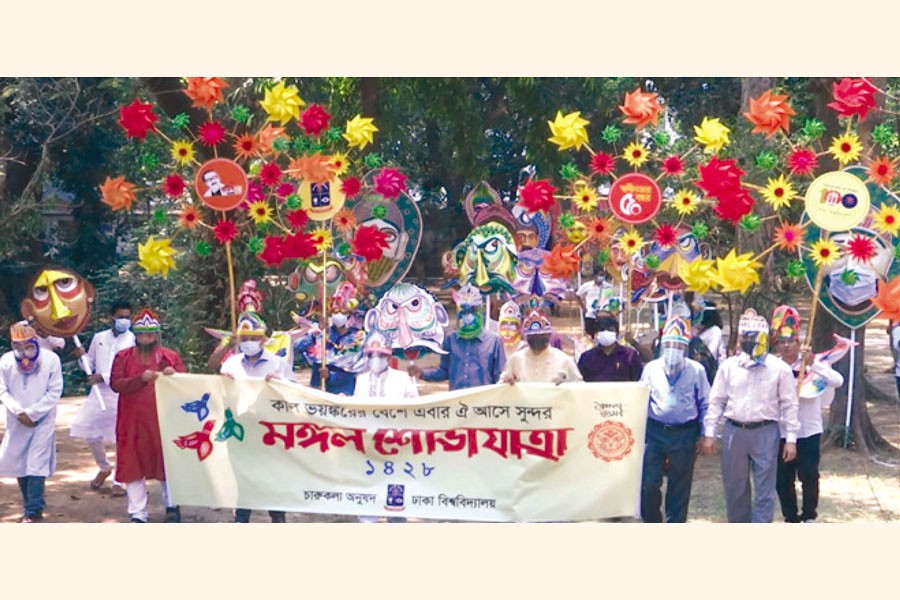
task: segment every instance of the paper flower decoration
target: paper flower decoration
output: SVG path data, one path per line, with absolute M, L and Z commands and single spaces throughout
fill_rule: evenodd
M 700 202 L 699 198 L 692 191 L 685 189 L 680 189 L 674 196 L 670 204 L 675 211 L 682 217 L 686 216 L 695 212 Z
M 317 152 L 313 154 L 301 156 L 292 160 L 289 166 L 288 171 L 294 178 L 312 183 L 325 183 L 333 179 L 334 173 L 330 158 Z
M 716 259 L 715 281 L 720 291 L 724 293 L 733 291 L 737 291 L 743 294 L 753 285 L 759 283 L 760 279 L 757 270 L 763 266 L 752 259 L 752 253 L 737 254 L 733 247 L 725 257 Z
M 294 85 L 286 86 L 284 82 L 279 82 L 264 92 L 264 99 L 259 103 L 268 116 L 268 121 L 278 121 L 282 126 L 294 119 L 299 117 L 300 108 L 306 104 L 300 96 L 298 88 Z
M 885 283 L 879 285 L 876 297 L 872 298 L 872 302 L 878 309 L 882 311 L 881 317 L 892 321 L 896 321 L 900 320 L 900 275 Z
M 334 153 L 330 159 L 330 163 L 333 173 L 337 176 L 343 176 L 348 170 L 351 164 L 345 153 Z
M 889 123 L 881 123 L 872 128 L 871 136 L 873 141 L 885 148 L 896 146 L 900 140 L 894 128 Z
M 716 153 L 730 143 L 730 129 L 722 123 L 719 118 L 714 118 L 704 117 L 700 126 L 694 126 L 695 135 L 694 140 L 703 146 L 706 153 Z
M 290 182 L 281 182 L 275 189 L 275 195 L 279 198 L 284 199 L 293 194 L 297 190 L 294 184 Z
M 846 248 L 847 254 L 855 260 L 864 263 L 870 262 L 877 255 L 877 248 L 872 238 L 856 233 L 846 244 Z
M 897 175 L 897 163 L 898 159 L 891 159 L 885 156 L 881 156 L 871 161 L 867 167 L 867 173 L 868 177 L 867 181 L 871 181 L 877 185 L 885 186 L 889 186 L 891 182 Z
M 806 148 L 796 148 L 789 153 L 787 161 L 787 166 L 793 176 L 812 176 L 818 167 L 818 158 L 815 152 Z
M 625 147 L 623 151 L 622 156 L 626 162 L 634 168 L 637 169 L 649 160 L 650 155 L 650 151 L 640 143 L 636 142 L 633 142 Z
M 554 121 L 548 121 L 552 135 L 548 140 L 557 145 L 560 151 L 572 148 L 580 150 L 582 146 L 588 143 L 588 135 L 585 127 L 590 122 L 580 117 L 580 112 L 575 112 L 569 113 L 564 116 L 558 111 Z
M 763 170 L 772 170 L 777 166 L 778 158 L 773 151 L 764 150 L 759 153 L 756 158 L 756 166 Z
M 103 184 L 99 186 L 102 198 L 102 202 L 110 206 L 113 211 L 130 210 L 131 206 L 135 199 L 135 185 L 125 180 L 124 176 L 113 178 L 107 177 Z
M 394 168 L 383 168 L 373 179 L 373 187 L 376 193 L 381 194 L 384 198 L 393 199 L 399 197 L 400 193 L 406 190 L 406 176 L 398 170 Z
M 784 95 L 773 94 L 771 90 L 767 90 L 756 99 L 752 98 L 749 101 L 749 111 L 743 114 L 754 126 L 752 133 L 762 133 L 770 137 L 782 129 L 788 134 L 790 117 L 796 115 L 795 111 L 787 104 L 788 96 Z
M 593 218 L 588 226 L 588 236 L 593 240 L 602 243 L 609 239 L 612 234 L 612 226 L 607 218 L 598 217 Z
M 540 267 L 540 271 L 552 278 L 561 279 L 568 279 L 577 272 L 579 261 L 577 254 L 574 250 L 574 246 L 558 244 L 545 256 L 543 265 Z
M 875 216 L 874 227 L 878 232 L 889 234 L 893 236 L 897 236 L 900 229 L 900 211 L 895 206 L 887 204 L 883 204 Z
M 697 258 L 692 261 L 680 261 L 678 265 L 678 275 L 684 282 L 687 289 L 702 294 L 707 292 L 713 286 L 715 273 L 713 260 Z
M 671 155 L 664 159 L 662 166 L 663 174 L 670 177 L 680 175 L 684 169 L 684 164 L 680 157 L 676 155 Z
M 358 227 L 353 238 L 350 243 L 353 253 L 369 261 L 374 261 L 381 258 L 385 249 L 389 248 L 386 234 L 373 225 L 364 225 Z
M 599 202 L 599 198 L 596 192 L 591 187 L 585 186 L 578 186 L 575 190 L 572 200 L 575 207 L 582 212 L 590 212 L 597 208 Z
M 699 240 L 703 240 L 707 238 L 710 232 L 710 228 L 704 221 L 699 221 L 694 223 L 691 227 L 691 233 Z
M 149 275 L 160 274 L 166 278 L 170 269 L 176 269 L 174 257 L 176 254 L 175 250 L 171 247 L 171 240 L 167 238 L 155 239 L 151 235 L 144 244 L 138 244 L 138 263 Z
M 245 134 L 238 137 L 232 146 L 237 160 L 248 160 L 252 158 L 256 155 L 258 150 L 256 141 L 253 135 Z
M 193 229 L 201 222 L 199 210 L 196 206 L 188 204 L 188 205 L 183 206 L 179 214 L 179 224 L 184 227 L 190 230 Z
M 549 209 L 556 203 L 553 194 L 557 189 L 547 179 L 537 180 L 529 179 L 526 183 L 519 188 L 519 204 L 526 210 L 531 213 Z
M 737 224 L 742 217 L 750 213 L 754 205 L 754 201 L 749 192 L 745 189 L 741 188 L 735 192 L 722 194 L 718 195 L 718 200 L 714 208 L 715 212 L 722 219 Z
M 225 129 L 221 124 L 215 121 L 210 121 L 201 125 L 198 129 L 198 136 L 201 143 L 207 146 L 212 147 L 216 146 L 225 140 Z
M 217 242 L 224 245 L 231 242 L 237 235 L 237 229 L 233 222 L 227 219 L 222 219 L 217 222 L 213 229 L 214 238 L 215 238 Z
M 307 135 L 317 136 L 323 131 L 327 130 L 329 126 L 331 115 L 320 105 L 316 104 L 312 104 L 301 113 L 299 121 L 301 127 Z
M 862 145 L 858 137 L 855 133 L 849 133 L 833 138 L 829 151 L 833 157 L 840 165 L 844 166 L 853 161 L 857 160 L 862 150 Z
M 308 223 L 309 219 L 307 212 L 301 209 L 298 209 L 287 212 L 285 216 L 290 227 L 296 231 L 300 231 Z
M 661 246 L 666 247 L 674 246 L 677 242 L 677 232 L 674 226 L 670 224 L 665 224 L 658 226 L 654 233 L 654 241 Z
M 272 210 L 267 201 L 257 201 L 248 205 L 247 210 L 248 214 L 255 224 L 257 225 L 271 221 L 272 214 Z
M 186 88 L 184 92 L 192 101 L 192 106 L 209 110 L 218 102 L 224 102 L 223 90 L 230 86 L 224 80 L 218 77 L 188 77 Z
M 177 174 L 170 174 L 165 179 L 162 186 L 163 191 L 165 195 L 172 198 L 176 198 L 182 196 L 186 190 L 187 184 L 181 176 Z
M 346 177 L 341 184 L 341 190 L 347 198 L 355 197 L 361 190 L 361 183 L 356 177 Z
M 262 166 L 259 172 L 259 177 L 262 184 L 267 187 L 272 187 L 280 183 L 282 174 L 281 168 L 274 162 L 268 162 Z
M 154 123 L 159 119 L 153 112 L 151 104 L 144 104 L 139 99 L 135 99 L 131 104 L 121 107 L 119 123 L 125 131 L 127 137 L 132 138 L 145 139 L 148 132 L 155 129 Z
M 590 168 L 594 174 L 604 175 L 612 173 L 615 169 L 615 157 L 610 154 L 602 152 L 598 152 L 590 159 Z
M 357 222 L 356 216 L 354 214 L 350 209 L 342 209 L 337 212 L 333 218 L 333 223 L 340 233 L 348 233 L 356 226 Z
M 803 262 L 795 259 L 790 261 L 786 266 L 785 270 L 786 274 L 789 278 L 797 279 L 804 276 L 806 268 Z
M 758 215 L 750 213 L 743 216 L 739 222 L 739 226 L 744 230 L 750 233 L 754 233 L 760 229 L 762 222 L 761 218 Z
M 630 93 L 626 93 L 623 105 L 618 106 L 620 110 L 625 116 L 623 123 L 635 125 L 636 129 L 640 129 L 651 123 L 656 126 L 661 108 L 657 99 L 658 95 L 654 93 L 645 93 L 638 88 Z
M 769 204 L 776 210 L 790 206 L 791 201 L 797 196 L 797 192 L 793 187 L 790 181 L 783 176 L 785 175 L 781 175 L 777 178 L 770 178 L 761 192 L 765 201 Z
M 195 153 L 193 144 L 185 140 L 178 140 L 173 142 L 170 149 L 170 156 L 181 166 L 185 166 L 194 160 Z
M 350 147 L 358 147 L 362 150 L 367 145 L 374 141 L 373 134 L 379 130 L 374 124 L 372 118 L 364 118 L 358 115 L 346 123 L 346 128 L 343 137 L 348 143 Z
M 288 138 L 282 127 L 277 127 L 271 124 L 267 124 L 257 135 L 257 152 L 262 155 L 266 156 L 279 153 L 276 147 L 279 140 Z
M 829 238 L 821 238 L 815 242 L 809 250 L 809 254 L 815 265 L 820 268 L 827 267 L 840 257 L 840 250 L 836 244 Z
M 310 233 L 312 239 L 317 251 L 325 250 L 331 247 L 333 239 L 333 237 L 329 229 L 322 227 L 314 228 Z
M 800 131 L 800 135 L 810 140 L 814 140 L 823 136 L 826 131 L 826 126 L 822 120 L 811 118 L 806 120 Z
M 708 163 L 699 167 L 700 178 L 696 183 L 708 196 L 716 198 L 722 195 L 737 192 L 741 186 L 741 177 L 746 173 L 737 167 L 733 159 L 722 160 L 714 156 Z
M 285 258 L 284 253 L 284 243 L 283 239 L 277 236 L 267 236 L 264 240 L 264 247 L 257 255 L 267 266 L 279 266 Z
M 802 243 L 805 233 L 804 228 L 796 224 L 786 223 L 775 229 L 773 242 L 778 249 L 790 252 L 796 252 Z
M 626 255 L 630 256 L 640 251 L 645 244 L 645 242 L 637 231 L 631 230 L 622 235 L 619 239 L 617 245 Z
M 320 245 L 324 244 L 324 235 L 316 239 L 314 231 L 312 234 L 298 233 L 289 235 L 285 237 L 282 245 L 282 251 L 284 258 L 301 260 L 309 258 L 317 254 L 320 249 Z M 330 233 L 329 236 L 328 243 L 330 243 Z
M 875 108 L 875 89 L 868 81 L 861 79 L 844 78 L 839 82 L 832 85 L 834 101 L 826 105 L 838 113 L 842 117 L 851 117 L 857 114 L 861 120 L 865 117 L 869 110 Z

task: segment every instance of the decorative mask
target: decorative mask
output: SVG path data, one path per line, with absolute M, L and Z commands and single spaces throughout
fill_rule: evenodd
M 740 316 L 738 331 L 742 341 L 741 346 L 742 350 L 758 363 L 764 362 L 769 346 L 768 336 L 769 326 L 764 317 L 757 315 L 756 311 L 752 308 L 747 310 Z M 753 344 L 751 349 L 749 341 L 753 339 Z
M 379 297 L 391 287 L 403 279 L 416 255 L 421 240 L 422 228 L 422 217 L 418 206 L 407 194 L 401 194 L 394 201 L 387 201 L 378 195 L 367 195 L 355 203 L 351 209 L 360 226 L 374 226 L 385 235 L 388 246 L 380 259 L 365 262 L 363 266 L 366 274 L 365 286 Z
M 342 262 L 333 257 L 326 257 L 324 268 L 321 258 L 316 257 L 304 263 L 301 263 L 289 277 L 288 282 L 288 288 L 295 293 L 296 298 L 301 305 L 311 303 L 317 300 L 321 293 L 321 279 L 324 273 L 326 280 L 326 287 L 327 295 L 331 297 L 345 278 L 345 268 Z
M 679 265 L 683 263 L 690 263 L 702 256 L 701 248 L 699 241 L 691 231 L 680 228 L 677 237 L 677 243 L 672 246 L 662 246 L 656 242 L 652 243 L 649 249 L 649 253 L 657 256 L 660 261 L 659 265 L 656 269 L 656 283 L 664 289 L 677 291 L 685 288 L 685 284 L 678 274 Z
M 548 294 L 563 297 L 566 292 L 567 284 L 566 280 L 552 277 L 546 273 L 542 272 L 540 268 L 548 251 L 539 249 L 528 249 L 522 251 L 519 255 L 513 282 L 513 286 L 518 293 L 543 297 Z
M 49 268 L 40 272 L 31 283 L 29 295 L 21 301 L 20 309 L 24 318 L 33 320 L 47 333 L 62 337 L 74 336 L 80 333 L 89 321 L 94 300 L 94 287 L 72 270 L 64 268 Z
M 429 292 L 415 285 L 403 282 L 392 287 L 381 299 L 375 307 L 367 312 L 365 320 L 365 328 L 367 332 L 380 331 L 392 340 L 392 348 L 395 355 L 404 355 L 408 356 L 417 351 L 419 355 L 429 352 L 445 354 L 442 348 L 444 336 L 444 327 L 449 324 L 449 318 L 445 309 Z
M 508 301 L 500 307 L 498 322 L 498 328 L 499 334 L 505 346 L 510 347 L 517 346 L 521 340 L 521 335 L 520 331 L 521 325 L 521 310 L 518 304 L 513 301 Z
M 243 283 L 238 293 L 238 307 L 241 312 L 252 310 L 258 313 L 262 311 L 262 303 L 264 296 L 263 292 L 257 288 L 257 282 L 253 279 L 249 279 Z
M 482 332 L 484 325 L 484 311 L 481 292 L 472 285 L 467 285 L 458 290 L 453 292 L 453 298 L 457 306 L 457 332 L 460 338 L 467 339 L 475 338 Z
M 472 283 L 485 293 L 504 291 L 512 293 L 514 289 L 510 283 L 515 274 L 515 268 L 518 261 L 516 250 L 511 234 L 506 228 L 494 223 L 491 223 L 474 228 L 457 251 L 457 262 L 459 266 L 459 281 L 464 284 Z
M 12 325 L 10 329 L 10 341 L 13 346 L 14 355 L 18 369 L 22 372 L 28 374 L 33 373 L 38 369 L 39 363 L 40 347 L 38 343 L 38 338 L 34 328 L 28 325 L 26 320 Z

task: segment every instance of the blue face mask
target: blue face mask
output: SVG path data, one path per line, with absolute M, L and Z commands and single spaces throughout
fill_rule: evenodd
M 118 318 L 114 320 L 113 327 L 116 332 L 120 334 L 127 332 L 131 328 L 132 322 L 130 318 Z

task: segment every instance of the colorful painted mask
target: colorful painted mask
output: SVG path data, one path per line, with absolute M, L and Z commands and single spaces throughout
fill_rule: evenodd
M 38 369 L 40 350 L 37 335 L 34 329 L 25 322 L 19 322 L 13 324 L 10 329 L 10 340 L 18 369 L 22 372 L 28 374 L 33 373 Z
M 474 228 L 457 251 L 457 262 L 459 266 L 459 280 L 461 284 L 472 283 L 483 292 L 490 293 L 504 291 L 512 293 L 514 289 L 510 283 L 515 274 L 515 268 L 518 261 L 516 249 L 511 234 L 506 228 L 494 223 L 491 223 Z
M 321 280 L 323 273 L 326 280 L 326 290 L 329 297 L 334 294 L 341 282 L 345 281 L 345 267 L 339 260 L 333 257 L 326 257 L 324 268 L 321 258 L 316 257 L 305 263 L 301 263 L 288 279 L 288 288 L 295 293 L 296 298 L 301 305 L 310 303 L 317 300 L 321 293 Z
M 449 317 L 443 306 L 439 303 L 425 290 L 417 286 L 404 282 L 394 286 L 384 295 L 375 307 L 366 313 L 365 326 L 367 332 L 380 331 L 392 340 L 392 349 L 396 355 L 408 355 L 407 350 L 420 350 L 419 354 L 430 352 L 444 354 L 442 347 L 444 336 L 444 327 L 449 324 Z
M 498 332 L 503 342 L 506 347 L 513 347 L 518 345 L 521 340 L 521 310 L 518 304 L 513 301 L 508 301 L 501 306 L 498 321 Z
M 741 316 L 739 322 L 738 332 L 741 338 L 741 348 L 744 353 L 758 363 L 764 362 L 769 349 L 769 340 L 768 336 L 769 326 L 765 318 L 757 314 L 755 310 L 751 308 L 746 310 Z
M 552 277 L 546 273 L 542 272 L 540 268 L 548 251 L 539 249 L 527 249 L 520 252 L 513 282 L 513 286 L 518 293 L 529 295 L 534 295 L 542 298 L 547 294 L 563 297 L 566 292 L 567 284 L 566 280 Z
M 417 252 L 421 238 L 422 228 L 422 216 L 417 204 L 407 194 L 402 194 L 393 201 L 384 201 L 379 195 L 369 195 L 359 200 L 352 206 L 352 211 L 360 226 L 373 226 L 385 234 L 388 245 L 381 258 L 363 263 L 366 276 L 365 286 L 379 297 L 403 278 L 408 271 Z
M 457 332 L 460 338 L 467 339 L 474 339 L 482 332 L 484 325 L 484 311 L 481 292 L 472 285 L 467 285 L 453 292 L 452 296 L 457 306 Z
M 54 268 L 42 270 L 32 282 L 29 295 L 21 302 L 20 309 L 24 318 L 33 320 L 48 334 L 64 337 L 76 335 L 81 332 L 89 320 L 94 300 L 94 287 L 74 271 L 64 268 Z

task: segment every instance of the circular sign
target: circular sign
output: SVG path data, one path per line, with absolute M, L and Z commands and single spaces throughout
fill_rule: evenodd
M 657 214 L 661 206 L 661 192 L 656 182 L 651 178 L 645 175 L 637 173 L 630 173 L 618 178 L 611 186 L 608 199 L 609 209 L 621 221 L 628 224 L 640 224 L 650 220 Z
M 833 171 L 819 176 L 810 184 L 805 197 L 805 208 L 812 222 L 823 230 L 831 232 L 850 230 L 860 224 L 868 214 L 870 206 L 870 195 L 865 183 L 853 174 L 843 171 Z
M 305 181 L 300 185 L 298 193 L 302 201 L 301 208 L 306 211 L 310 219 L 316 221 L 322 221 L 332 218 L 345 204 L 345 195 L 341 188 L 342 184 L 340 178 L 335 178 L 331 181 L 323 183 L 312 183 Z
M 203 163 L 197 172 L 194 183 L 196 192 L 205 205 L 215 210 L 223 211 L 232 210 L 240 206 L 246 196 L 248 189 L 248 181 L 247 176 L 242 167 L 232 160 L 223 158 L 216 158 Z

